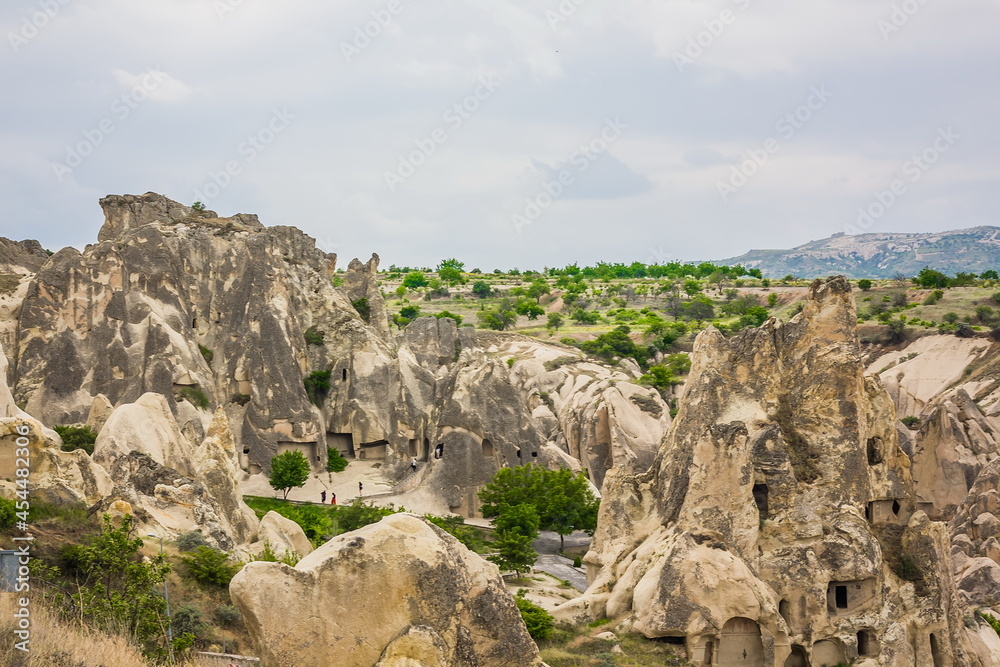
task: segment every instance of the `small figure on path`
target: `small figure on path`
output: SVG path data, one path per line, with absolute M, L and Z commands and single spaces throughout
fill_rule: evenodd
M 411 466 L 410 464 L 411 470 L 412 472 L 416 472 L 417 468 L 417 460 L 414 456 L 411 461 Z
M 335 493 L 331 492 L 331 505 L 335 505 L 337 504 L 337 500 L 336 495 Z
M 359 492 L 359 496 L 362 495 L 363 495 L 363 483 L 359 481 L 358 484 Z
M 439 460 L 442 456 L 443 452 L 443 443 L 438 443 L 435 448 L 435 458 Z
M 327 493 L 326 490 L 322 490 L 324 491 L 321 491 L 321 502 L 325 505 Z

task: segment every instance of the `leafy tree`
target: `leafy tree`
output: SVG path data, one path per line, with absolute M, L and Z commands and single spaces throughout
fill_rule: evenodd
M 464 284 L 466 280 L 460 270 L 452 267 L 444 267 L 438 270 L 439 279 L 450 285 Z
M 684 306 L 684 314 L 688 319 L 695 320 L 708 320 L 714 318 L 714 304 L 708 297 L 699 294 L 692 298 L 693 299 Z
M 979 275 L 982 280 L 1000 280 L 1000 274 L 995 270 L 990 269 Z
M 701 293 L 701 283 L 696 280 L 688 280 L 683 283 L 683 289 L 688 296 L 692 297 L 697 294 Z
M 994 310 L 990 306 L 984 305 L 977 305 L 975 311 L 977 320 L 982 323 L 988 323 L 994 318 Z
M 328 459 L 326 468 L 327 472 L 342 472 L 349 465 L 349 461 L 336 449 L 327 447 Z
M 767 298 L 767 307 L 774 308 L 778 304 L 779 298 L 776 293 L 770 293 Z
M 405 319 L 407 323 L 416 319 L 420 316 L 420 307 L 415 305 L 408 305 L 401 308 L 399 314 L 400 318 Z
M 948 312 L 941 316 L 943 320 L 948 323 L 951 324 L 955 323 L 959 318 L 958 314 L 953 312 Z
M 898 343 L 905 339 L 905 321 L 901 319 L 897 319 L 887 322 L 887 342 L 891 344 Z
M 938 290 L 934 290 L 923 300 L 923 305 L 934 305 L 938 303 L 944 295 L 944 292 L 939 289 Z
M 527 295 L 539 301 L 542 296 L 550 293 L 550 289 L 547 283 L 543 280 L 534 280 L 527 289 Z
M 402 283 L 403 286 L 409 289 L 417 289 L 428 285 L 428 281 L 424 273 L 420 271 L 410 271 L 405 277 Z
M 959 322 L 956 326 L 954 333 L 955 336 L 961 338 L 968 338 L 973 337 L 975 333 L 973 329 L 970 324 L 963 322 Z
M 55 426 L 54 429 L 60 436 L 63 442 L 61 449 L 64 451 L 73 451 L 77 449 L 82 449 L 88 454 L 93 454 L 94 448 L 98 434 L 88 426 Z
M 232 562 L 228 554 L 208 546 L 199 546 L 188 555 L 180 557 L 186 566 L 188 575 L 202 585 L 222 587 L 227 586 L 241 567 L 240 563 Z
M 575 530 L 585 530 L 591 533 L 596 527 L 598 502 L 591 491 L 584 473 L 575 474 L 567 469 L 553 471 L 531 464 L 510 468 L 501 468 L 492 481 L 478 493 L 483 503 L 482 511 L 484 517 L 491 518 L 511 513 L 516 506 L 531 505 L 539 517 L 539 529 L 557 532 L 561 538 Z
M 104 632 L 124 635 L 142 646 L 148 657 L 163 657 L 166 653 L 166 604 L 161 592 L 164 579 L 171 568 L 162 553 L 145 560 L 139 553 L 144 541 L 133 536 L 135 525 L 131 515 L 122 516 L 120 527 L 116 527 L 109 516 L 105 515 L 101 534 L 69 549 L 60 567 L 50 567 L 39 561 L 32 561 L 32 591 L 39 584 L 53 609 L 57 609 L 64 619 L 82 622 Z
M 925 288 L 945 288 L 949 287 L 950 281 L 947 275 L 939 271 L 924 267 L 913 280 L 916 285 Z
M 535 301 L 529 298 L 525 298 L 518 301 L 515 307 L 515 309 L 518 314 L 526 316 L 530 320 L 534 320 L 545 313 L 544 309 Z
M 547 317 L 546 328 L 553 330 L 558 330 L 562 326 L 563 322 L 563 316 L 558 313 L 549 313 Z
M 310 474 L 310 464 L 304 455 L 296 450 L 291 450 L 270 459 L 271 471 L 269 477 L 269 484 L 273 489 L 283 491 L 283 499 L 286 499 L 291 488 L 304 486 Z
M 514 530 L 496 531 L 493 545 L 497 552 L 487 558 L 502 570 L 514 570 L 517 574 L 530 568 L 539 557 L 532 545 L 535 536 L 526 535 Z
M 620 325 L 610 332 L 599 335 L 595 340 L 582 343 L 579 348 L 585 352 L 612 362 L 615 357 L 631 357 L 640 365 L 644 365 L 649 354 L 647 349 L 636 345 L 629 335 L 631 330 L 627 325 Z
M 768 319 L 769 314 L 766 308 L 760 306 L 756 306 L 749 309 L 739 320 L 739 326 L 744 328 L 749 327 L 759 327 Z M 776 296 L 774 293 L 769 296 Z
M 494 291 L 490 285 L 490 284 L 482 280 L 478 280 L 473 283 L 471 292 L 477 297 L 483 299 L 490 297 Z
M 588 311 L 581 307 L 577 307 L 571 314 L 571 319 L 578 324 L 596 324 L 600 318 L 600 314 L 595 311 Z
M 361 318 L 366 322 L 370 322 L 371 308 L 367 298 L 363 297 L 351 302 L 353 306 Z
M 192 204 L 191 208 L 196 211 L 204 211 L 205 207 L 203 203 L 199 201 L 197 201 Z
M 179 551 L 186 552 L 192 551 L 200 546 L 210 546 L 200 531 L 194 530 L 177 536 L 175 543 Z
M 867 279 L 860 279 L 857 283 L 860 290 L 865 291 L 869 291 L 872 287 L 873 284 L 871 280 L 866 278 Z
M 438 270 L 447 268 L 454 269 L 460 272 L 464 271 L 465 264 L 455 258 L 449 258 L 441 261 L 438 266 Z M 477 273 L 479 270 L 473 270 L 473 273 Z
M 463 319 L 461 315 L 455 314 L 446 310 L 435 314 L 434 317 L 440 319 L 449 318 L 454 320 L 457 326 L 461 326 Z
M 514 327 L 517 320 L 517 315 L 516 311 L 501 304 L 499 307 L 486 309 L 480 312 L 478 317 L 480 326 L 486 328 L 496 330 L 506 330 Z

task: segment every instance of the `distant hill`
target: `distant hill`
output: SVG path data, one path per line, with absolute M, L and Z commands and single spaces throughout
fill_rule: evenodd
M 753 250 L 743 255 L 715 262 L 727 265 L 741 264 L 748 268 L 759 268 L 766 277 L 782 277 L 789 274 L 803 278 L 821 277 L 833 274 L 842 274 L 850 278 L 888 278 L 899 272 L 912 277 L 926 265 L 952 275 L 959 271 L 980 273 L 988 269 L 1000 270 L 1000 227 L 983 226 L 974 228 L 936 233 L 871 233 L 855 235 L 836 234 L 829 238 L 810 242 L 792 249 Z

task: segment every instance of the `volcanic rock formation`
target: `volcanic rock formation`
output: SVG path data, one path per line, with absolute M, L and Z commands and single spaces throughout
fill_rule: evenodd
M 578 618 L 608 617 L 649 637 L 684 642 L 695 665 L 833 665 L 857 658 L 863 665 L 984 665 L 963 623 L 951 576 L 947 528 L 914 509 L 915 497 L 908 456 L 898 447 L 893 402 L 876 379 L 864 376 L 856 332 L 856 313 L 847 280 L 835 278 L 814 282 L 803 312 L 787 324 L 773 319 L 728 340 L 711 327 L 697 337 L 683 405 L 649 472 L 637 476 L 614 470 L 606 478 L 597 534 L 586 560 L 592 583 L 585 596 L 562 607 L 560 615 Z

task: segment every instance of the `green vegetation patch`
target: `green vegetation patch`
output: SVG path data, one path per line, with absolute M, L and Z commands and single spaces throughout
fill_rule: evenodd
M 82 449 L 89 455 L 93 454 L 94 448 L 98 435 L 99 434 L 84 424 L 83 426 L 55 426 L 54 429 L 60 436 L 63 442 L 61 449 L 66 452 Z
M 14 293 L 20 285 L 20 276 L 13 274 L 0 274 L 0 294 L 7 295 Z

